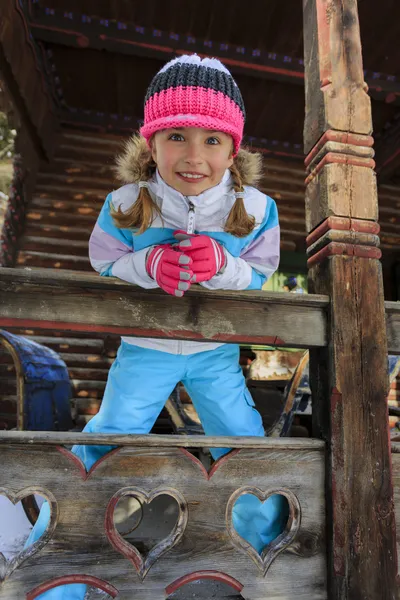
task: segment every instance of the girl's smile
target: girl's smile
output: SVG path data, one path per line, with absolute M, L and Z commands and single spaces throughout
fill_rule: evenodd
M 184 195 L 198 195 L 210 188 L 219 184 L 225 172 L 233 163 L 232 151 L 233 145 L 231 136 L 222 132 L 192 127 L 186 128 L 174 128 L 158 131 L 154 136 L 152 142 L 152 155 L 161 176 L 166 183 Z

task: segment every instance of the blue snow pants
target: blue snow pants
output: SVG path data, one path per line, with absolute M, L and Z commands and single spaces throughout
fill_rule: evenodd
M 225 344 L 214 350 L 187 355 L 179 355 L 138 347 L 122 341 L 115 360 L 110 370 L 106 387 L 100 410 L 85 427 L 84 432 L 118 434 L 146 434 L 150 432 L 159 414 L 177 383 L 181 381 L 188 392 L 201 421 L 206 435 L 213 436 L 264 436 L 262 421 L 246 385 L 239 363 L 239 345 Z M 259 552 L 282 532 L 286 524 L 288 516 L 286 499 L 279 495 L 272 496 L 262 505 L 255 496 L 246 495 L 239 498 L 233 509 L 233 523 L 236 531 L 256 548 Z M 83 600 L 87 589 L 86 584 L 68 584 L 50 590 L 39 596 L 37 600 Z M 78 445 L 71 450 L 81 458 L 87 470 L 114 447 Z M 49 504 L 44 502 L 39 517 L 25 545 L 30 546 L 44 533 L 50 517 Z M 227 448 L 210 449 L 215 460 L 228 452 Z

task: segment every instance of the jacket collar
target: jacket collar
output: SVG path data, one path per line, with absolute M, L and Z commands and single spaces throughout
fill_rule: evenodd
M 229 169 L 227 169 L 220 183 L 213 187 L 196 196 L 185 196 L 167 184 L 162 178 L 157 168 L 157 170 L 151 182 L 151 188 L 154 194 L 163 200 L 167 198 L 188 204 L 188 201 L 192 202 L 194 206 L 198 207 L 211 205 L 219 200 L 226 195 L 233 192 L 232 181 L 232 177 Z

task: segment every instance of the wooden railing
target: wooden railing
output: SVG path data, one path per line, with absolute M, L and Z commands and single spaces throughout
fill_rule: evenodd
M 303 295 L 257 291 L 242 292 L 220 291 L 209 291 L 196 285 L 182 298 L 177 299 L 157 290 L 145 290 L 114 278 L 102 278 L 95 274 L 84 274 L 44 269 L 14 269 L 0 268 L 0 327 L 26 327 L 45 330 L 55 330 L 115 333 L 123 335 L 240 343 L 245 344 L 262 344 L 282 347 L 315 348 L 328 346 L 328 320 L 330 305 L 328 295 Z M 400 303 L 385 302 L 389 354 L 400 354 Z
M 67 583 L 82 582 L 102 589 L 120 600 L 163 600 L 180 587 L 191 581 L 207 577 L 226 583 L 248 598 L 282 597 L 303 600 L 319 600 L 326 597 L 324 468 L 324 443 L 318 440 L 212 437 L 206 439 L 208 447 L 232 447 L 232 452 L 215 463 L 209 472 L 185 447 L 200 448 L 206 443 L 203 436 L 122 436 L 32 432 L 2 432 L 0 436 L 0 491 L 15 503 L 27 494 L 37 493 L 46 498 L 52 507 L 49 528 L 35 545 L 1 566 L 0 598 L 10 600 L 33 599 L 51 587 Z M 237 499 L 244 494 L 254 494 L 262 501 L 276 493 L 284 495 L 289 503 L 290 515 L 286 530 L 260 554 L 235 531 L 232 522 L 232 509 Z M 170 496 L 178 505 L 176 524 L 164 540 L 143 540 L 151 548 L 145 552 L 118 533 L 113 517 L 115 508 L 121 498 L 132 497 L 146 505 L 159 495 Z M 112 445 L 119 447 L 99 461 L 87 475 L 82 463 L 64 447 L 74 443 Z

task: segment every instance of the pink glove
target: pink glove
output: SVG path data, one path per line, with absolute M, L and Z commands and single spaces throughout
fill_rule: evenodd
M 148 254 L 146 261 L 146 268 L 147 272 L 166 293 L 176 296 L 182 297 L 186 291 L 190 288 L 193 275 L 191 268 L 192 261 L 190 257 L 184 254 L 178 248 L 174 249 L 167 245 L 160 245 L 154 247 Z
M 194 273 L 192 281 L 198 283 L 209 280 L 217 274 L 226 264 L 226 256 L 223 247 L 214 239 L 205 235 L 191 235 L 181 231 L 175 231 L 174 236 L 181 240 L 183 236 L 187 237 L 178 244 L 178 248 L 192 259 L 191 269 Z

